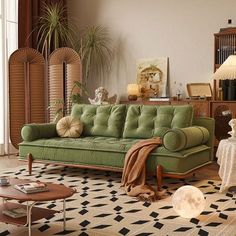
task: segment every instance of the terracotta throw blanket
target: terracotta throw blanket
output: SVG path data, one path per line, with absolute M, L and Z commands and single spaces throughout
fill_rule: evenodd
M 122 185 L 129 196 L 135 196 L 142 200 L 155 201 L 160 198 L 155 190 L 150 186 L 146 184 L 146 161 L 148 157 L 152 150 L 153 150 L 157 147 L 163 143 L 160 137 L 155 138 L 143 140 L 133 145 L 126 154 L 125 161 L 122 178 Z

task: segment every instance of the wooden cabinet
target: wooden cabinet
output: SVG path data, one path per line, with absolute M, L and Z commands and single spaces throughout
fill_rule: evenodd
M 210 106 L 211 118 L 212 116 L 215 120 L 215 129 L 216 145 L 216 147 L 220 140 L 230 137 L 228 133 L 231 129 L 229 125 L 228 126 L 229 121 L 233 118 L 236 118 L 236 101 L 212 101 L 211 103 L 210 101 Z
M 236 52 L 236 27 L 228 27 L 230 28 L 221 29 L 219 33 L 214 34 L 214 73 L 230 55 L 234 55 Z M 214 100 L 222 100 L 222 94 L 219 82 L 219 80 L 214 80 L 214 85 L 213 94 Z
M 214 46 L 215 44 L 214 53 L 214 71 L 216 71 L 223 63 L 228 57 L 229 56 L 235 54 L 236 50 L 236 27 L 228 27 L 230 28 L 221 29 L 219 33 L 214 34 Z
M 231 119 L 236 117 L 236 101 L 222 101 L 222 90 L 219 84 L 219 80 L 214 80 L 214 101 L 210 101 L 210 116 L 215 119 L 215 134 L 216 142 L 215 140 L 216 147 L 220 140 L 221 140 L 229 137 L 228 132 L 232 129 L 228 124 Z M 214 45 L 215 43 L 214 52 L 214 73 L 218 69 L 229 56 L 236 53 L 236 27 L 228 27 L 230 28 L 221 29 L 219 33 L 214 34 Z
M 201 100 L 203 101 L 199 100 L 186 100 L 186 104 L 192 105 L 194 109 L 194 115 L 198 117 L 209 117 L 210 115 L 209 101 Z M 181 105 L 179 104 L 174 101 L 170 103 L 173 105 Z

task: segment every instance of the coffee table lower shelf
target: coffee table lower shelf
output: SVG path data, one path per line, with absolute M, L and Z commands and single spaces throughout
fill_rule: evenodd
M 27 223 L 27 216 L 22 217 L 18 218 L 14 218 L 3 214 L 2 211 L 3 209 L 7 209 L 22 208 L 27 208 L 27 206 L 23 204 L 19 204 L 10 202 L 3 203 L 5 204 L 0 205 L 0 222 L 17 225 L 26 225 Z M 49 209 L 37 207 L 32 207 L 31 221 L 33 222 L 38 220 L 52 216 L 56 213 L 58 213 L 61 211 L 57 211 Z

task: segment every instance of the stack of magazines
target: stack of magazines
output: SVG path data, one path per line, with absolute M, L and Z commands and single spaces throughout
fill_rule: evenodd
M 150 96 L 149 101 L 170 101 L 170 98 L 168 97 L 151 97 Z
M 27 216 L 27 210 L 23 208 L 16 208 L 12 209 L 6 209 L 2 210 L 2 213 L 5 215 L 9 216 L 13 218 L 20 218 L 26 216 Z
M 31 182 L 27 183 L 14 185 L 14 188 L 28 194 L 28 193 L 32 193 L 43 192 L 50 190 L 46 187 L 48 186 L 44 183 L 38 182 Z

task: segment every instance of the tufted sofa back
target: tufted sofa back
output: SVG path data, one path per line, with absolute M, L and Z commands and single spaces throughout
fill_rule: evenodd
M 123 138 L 150 138 L 156 136 L 162 137 L 166 131 L 172 128 L 183 128 L 188 127 L 192 125 L 193 114 L 193 110 L 192 106 L 188 105 L 178 106 L 159 106 L 137 105 L 130 105 L 128 108 L 125 122 L 124 127 Z
M 193 113 L 193 107 L 188 105 L 180 106 L 159 106 L 137 105 L 104 105 L 100 106 L 96 105 L 81 104 L 77 104 L 73 106 L 71 115 L 79 118 L 84 123 L 82 136 L 97 136 L 122 138 L 136 138 L 140 139 L 145 138 L 150 138 L 156 136 L 162 137 L 166 131 L 172 128 L 184 128 L 192 125 Z
M 72 116 L 80 118 L 83 123 L 83 131 L 82 135 L 87 136 L 93 136 L 114 137 L 118 138 L 122 136 L 122 132 L 126 114 L 126 105 L 104 105 L 100 106 L 96 105 L 78 104 L 73 106 L 71 114 Z

